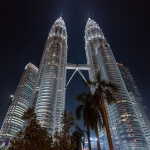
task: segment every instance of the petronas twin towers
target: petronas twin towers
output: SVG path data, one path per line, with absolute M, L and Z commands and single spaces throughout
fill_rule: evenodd
M 94 81 L 95 75 L 98 70 L 101 70 L 103 79 L 112 82 L 116 83 L 119 87 L 119 91 L 116 95 L 117 99 L 118 99 L 117 104 L 107 107 L 109 117 L 109 121 L 110 125 L 115 149 L 134 149 L 138 148 L 143 150 L 148 149 L 148 143 L 139 123 L 135 112 L 132 105 L 132 101 L 123 79 L 109 45 L 103 34 L 103 33 L 99 26 L 96 22 L 89 18 L 86 25 L 85 32 L 85 48 L 87 61 L 87 65 L 84 67 L 74 67 L 74 65 L 70 63 L 70 68 L 77 68 L 81 70 L 83 69 L 87 69 L 89 73 L 89 78 Z M 61 17 L 56 20 L 49 33 L 46 43 L 44 51 L 39 69 L 38 78 L 36 88 L 38 91 L 35 92 L 34 96 L 38 100 L 36 101 L 35 110 L 36 114 L 41 126 L 47 129 L 49 134 L 53 134 L 55 130 L 60 128 L 61 115 L 64 109 L 65 101 L 66 70 L 67 69 L 67 33 L 65 24 L 63 19 Z M 82 66 L 81 64 L 77 66 Z
M 146 132 L 142 128 L 142 124 L 139 122 L 137 114 L 139 114 L 135 112 L 134 106 L 133 99 L 127 88 L 119 69 L 110 47 L 107 41 L 104 36 L 102 31 L 97 23 L 93 20 L 89 18 L 86 25 L 85 32 L 85 47 L 87 62 L 87 64 L 81 64 L 77 65 L 73 64 L 67 64 L 67 33 L 65 24 L 63 19 L 61 17 L 56 20 L 51 29 L 49 33 L 48 38 L 46 42 L 43 54 L 40 64 L 37 77 L 35 84 L 35 89 L 33 92 L 30 102 L 32 106 L 35 106 L 35 111 L 37 115 L 40 125 L 48 131 L 49 135 L 52 135 L 56 129 L 60 130 L 61 115 L 65 107 L 65 98 L 66 76 L 66 69 L 88 70 L 90 80 L 94 81 L 97 71 L 100 70 L 102 75 L 102 78 L 119 86 L 119 91 L 116 95 L 117 100 L 118 99 L 117 103 L 108 107 L 106 103 L 111 133 L 114 146 L 115 150 L 148 150 L 150 145 L 150 130 L 148 127 Z M 149 126 L 149 122 L 147 121 L 145 126 Z M 134 97 L 134 101 L 136 101 L 136 94 Z

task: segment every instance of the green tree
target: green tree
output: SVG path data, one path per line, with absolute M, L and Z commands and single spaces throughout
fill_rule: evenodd
M 79 119 L 83 118 L 84 124 L 85 127 L 86 125 L 87 130 L 88 144 L 89 150 L 91 150 L 90 133 L 90 129 L 94 130 L 97 138 L 97 145 L 99 150 L 100 150 L 99 134 L 98 129 L 98 124 L 100 128 L 103 126 L 102 119 L 101 120 L 101 115 L 98 110 L 99 109 L 95 109 L 93 105 L 93 95 L 90 93 L 81 93 L 81 94 L 77 96 L 77 100 L 82 104 L 78 106 L 76 110 L 76 118 Z
M 40 127 L 36 118 L 36 113 L 35 115 L 34 110 L 33 108 L 29 108 L 24 114 L 22 117 L 22 119 L 26 121 L 27 124 L 25 128 L 19 132 L 18 133 L 16 137 L 12 139 L 10 148 L 8 149 L 11 150 L 50 150 L 51 148 L 52 139 L 48 137 L 47 131 L 44 129 Z
M 82 146 L 84 149 L 85 137 L 84 133 L 86 133 L 86 131 L 81 129 L 80 127 L 76 125 L 76 129 L 75 130 L 72 134 L 75 138 L 76 143 L 76 147 L 75 150 L 82 150 Z
M 53 146 L 53 150 L 74 150 L 76 146 L 75 139 L 73 135 L 71 133 L 71 128 L 75 125 L 74 120 L 73 114 L 71 113 L 72 112 L 68 113 L 65 111 L 64 110 L 62 117 L 61 125 L 62 127 L 61 131 L 57 131 L 55 132 L 53 140 L 54 140 Z
M 102 79 L 100 72 L 99 70 L 98 73 L 97 73 L 95 78 L 95 82 L 89 81 L 88 80 L 88 85 L 91 85 L 89 86 L 95 89 L 95 90 L 93 94 L 93 103 L 94 107 L 98 109 L 99 111 L 100 112 L 101 112 L 104 124 L 104 125 L 106 129 L 110 150 L 114 150 L 112 141 L 111 136 L 107 114 L 106 107 L 105 108 L 105 103 L 110 104 L 114 102 L 116 102 L 116 97 L 115 99 L 114 93 L 116 93 L 119 89 L 117 85 L 111 82 L 107 82 L 107 81 Z

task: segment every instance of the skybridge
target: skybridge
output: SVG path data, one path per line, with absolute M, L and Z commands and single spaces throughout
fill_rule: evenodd
M 72 64 L 68 63 L 67 65 L 66 63 L 66 69 L 73 70 L 75 70 L 70 78 L 67 83 L 66 86 L 67 87 L 72 79 L 76 73 L 77 71 L 83 79 L 87 84 L 89 87 L 90 87 L 86 79 L 82 73 L 81 70 L 90 70 L 90 69 L 89 65 L 85 64 Z

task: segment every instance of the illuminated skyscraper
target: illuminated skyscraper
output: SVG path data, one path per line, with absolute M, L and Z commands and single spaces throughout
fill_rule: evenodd
M 117 102 L 110 106 L 105 102 L 108 114 L 110 128 L 114 147 L 115 150 L 148 150 L 148 143 L 150 143 L 150 139 L 148 123 L 149 121 L 146 117 L 140 103 L 142 100 L 134 83 L 131 76 L 125 67 L 123 72 L 117 64 L 110 47 L 99 26 L 96 22 L 89 18 L 86 25 L 85 32 L 85 47 L 87 62 L 87 64 L 67 64 L 67 33 L 65 23 L 61 16 L 54 23 L 49 33 L 45 46 L 41 60 L 39 70 L 32 64 L 30 63 L 26 66 L 25 71 L 20 81 L 13 99 L 12 105 L 10 106 L 5 118 L 0 134 L 1 138 L 13 137 L 23 126 L 23 121 L 20 119 L 24 111 L 31 105 L 35 107 L 35 111 L 40 125 L 47 130 L 49 135 L 53 135 L 56 129 L 61 130 L 61 115 L 65 106 L 65 88 L 70 82 L 75 73 L 78 72 L 86 82 L 86 80 L 80 70 L 88 70 L 90 80 L 94 82 L 97 71 L 100 70 L 103 79 L 116 84 L 119 86 L 119 91 L 115 94 Z M 104 129 L 100 135 L 103 135 L 102 148 L 108 150 L 108 146 L 105 131 Z M 66 86 L 66 69 L 73 69 L 75 70 Z M 90 90 L 94 91 L 94 88 Z M 35 86 L 35 90 L 33 90 Z
M 66 27 L 64 22 L 62 18 L 61 17 L 56 20 L 49 33 L 48 38 L 46 42 L 45 47 L 41 61 L 39 69 L 39 72 L 36 86 L 36 90 L 33 96 L 36 102 L 35 109 L 36 114 L 40 124 L 43 127 L 48 131 L 49 135 L 51 135 L 54 133 L 55 129 L 60 129 L 61 115 L 64 109 L 65 103 L 65 94 L 66 74 L 67 52 L 67 36 Z
M 141 126 L 142 130 L 149 145 L 149 150 L 150 148 L 150 126 L 149 113 L 143 99 L 133 78 L 128 68 L 122 64 L 118 63 L 117 62 L 120 71 L 124 80 L 125 83 L 130 96 L 132 101 L 132 105 L 133 107 L 139 122 Z
M 12 104 L 10 106 L 6 115 L 1 129 L 0 138 L 2 141 L 8 138 L 12 138 L 13 137 L 23 128 L 24 122 L 21 118 L 23 114 L 31 105 L 31 98 L 33 91 L 35 87 L 35 83 L 37 76 L 38 71 L 37 67 L 32 64 L 33 63 L 28 63 L 25 68 L 25 70 L 21 78 L 15 93 L 12 100 Z
M 115 150 L 126 150 L 133 149 L 148 150 L 148 145 L 144 135 L 137 117 L 133 107 L 132 104 L 132 100 L 128 92 L 125 84 L 114 57 L 110 47 L 105 37 L 104 36 L 102 31 L 97 23 L 89 18 L 86 25 L 85 32 L 85 48 L 86 52 L 87 62 L 90 68 L 89 73 L 90 80 L 95 80 L 95 75 L 98 70 L 100 70 L 102 75 L 102 78 L 108 81 L 116 84 L 119 86 L 119 90 L 117 94 L 116 93 L 117 103 L 110 106 L 109 107 L 106 103 L 109 120 L 114 147 Z

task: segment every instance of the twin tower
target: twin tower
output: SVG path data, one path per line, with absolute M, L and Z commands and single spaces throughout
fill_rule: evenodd
M 40 125 L 48 131 L 49 135 L 52 135 L 56 129 L 60 130 L 61 115 L 65 107 L 65 100 L 66 78 L 66 69 L 73 69 L 78 70 L 81 74 L 80 70 L 88 70 L 90 80 L 93 81 L 95 80 L 95 76 L 98 70 L 102 71 L 101 72 L 102 78 L 109 82 L 113 82 L 119 86 L 119 92 L 115 95 L 117 99 L 117 103 L 108 107 L 106 103 L 108 115 L 110 128 L 113 142 L 115 150 L 127 150 L 131 149 L 148 150 L 148 146 L 150 145 L 150 134 L 145 122 L 143 125 L 138 117 L 141 111 L 136 112 L 137 107 L 134 106 L 138 98 L 134 93 L 130 94 L 126 86 L 117 64 L 110 47 L 105 38 L 102 31 L 97 23 L 93 20 L 89 18 L 86 25 L 85 30 L 85 47 L 87 62 L 87 64 L 81 64 L 77 65 L 73 64 L 67 64 L 67 33 L 65 24 L 63 19 L 61 17 L 56 20 L 51 29 L 48 36 L 40 64 L 37 76 L 34 91 L 32 86 L 28 83 L 33 83 L 33 73 L 31 71 L 32 79 L 27 78 L 28 84 L 25 84 L 25 91 L 23 88 L 22 92 L 24 95 L 26 88 L 29 93 L 25 95 L 19 100 L 15 101 L 15 97 L 13 104 L 9 109 L 8 113 L 2 128 L 9 131 L 8 127 L 14 129 L 10 131 L 14 132 L 16 126 L 8 124 L 9 120 L 12 118 L 15 108 L 16 110 L 16 114 L 14 118 L 19 117 L 18 110 L 19 108 L 22 112 L 27 108 L 29 100 L 25 101 L 26 97 L 32 94 L 31 100 L 36 112 Z M 32 64 L 29 64 L 26 70 L 29 74 L 30 70 L 36 72 L 38 71 Z M 23 87 L 21 83 L 25 81 L 25 76 L 20 82 L 21 87 Z M 18 88 L 17 92 L 21 91 L 19 87 Z M 18 123 L 22 120 L 18 119 Z M 10 116 L 9 112 L 12 112 Z
M 35 111 L 40 124 L 43 127 L 47 130 L 49 134 L 53 134 L 55 129 L 60 129 L 61 115 L 64 109 L 65 105 L 65 98 L 66 76 L 66 69 L 80 69 L 78 70 L 87 69 L 88 71 L 90 80 L 94 81 L 95 76 L 98 70 L 101 70 L 102 78 L 119 86 L 119 91 L 116 95 L 117 100 L 118 99 L 117 103 L 111 106 L 107 107 L 107 109 L 111 131 L 112 136 L 115 149 L 134 149 L 139 148 L 144 150 L 148 149 L 148 143 L 141 128 L 142 128 L 137 118 L 136 114 L 132 105 L 132 101 L 121 74 L 115 59 L 108 43 L 104 36 L 102 31 L 97 23 L 93 20 L 89 18 L 86 25 L 85 30 L 85 48 L 87 61 L 87 65 L 79 65 L 67 64 L 67 49 L 68 51 L 67 42 L 67 33 L 65 24 L 63 19 L 60 16 L 55 22 L 50 30 L 41 61 L 38 74 L 38 77 L 34 94 Z

